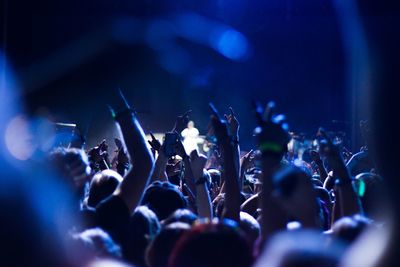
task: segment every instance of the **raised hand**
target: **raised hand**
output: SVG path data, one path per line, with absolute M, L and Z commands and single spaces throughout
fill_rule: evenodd
M 103 139 L 101 143 L 99 144 L 99 148 L 102 153 L 102 154 L 107 153 L 108 153 L 108 145 L 106 141 L 106 139 Z
M 160 152 L 161 146 L 161 144 L 159 140 L 155 138 L 155 137 L 152 132 L 150 132 L 151 140 L 148 140 L 148 142 L 153 150 L 159 152 Z
M 112 100 L 112 106 L 108 104 L 108 107 L 110 111 L 113 118 L 118 121 L 122 115 L 136 115 L 134 110 L 128 103 L 128 102 L 123 94 L 121 89 L 119 89 L 116 97 L 117 98 Z
M 340 146 L 333 143 L 331 139 L 327 134 L 323 128 L 320 128 L 317 135 L 318 135 L 323 138 L 320 142 L 320 154 L 324 155 L 326 158 L 330 167 L 334 170 L 336 177 L 337 175 L 339 179 L 345 179 L 349 178 L 349 175 L 345 166 Z
M 123 149 L 119 149 L 118 151 L 117 158 L 118 164 L 123 164 L 121 165 L 127 166 L 129 163 L 129 158 L 127 152 Z
M 179 140 L 178 140 L 175 145 L 174 147 L 175 151 L 175 153 L 181 157 L 183 159 L 187 158 L 189 156 L 186 153 L 185 149 L 182 142 Z
M 257 103 L 253 103 L 256 119 L 258 124 L 254 131 L 257 143 L 262 156 L 261 160 L 262 166 L 262 190 L 258 196 L 261 197 L 262 217 L 261 223 L 264 240 L 269 238 L 278 231 L 284 229 L 286 225 L 287 214 L 280 205 L 278 205 L 277 200 L 273 192 L 274 185 L 273 178 L 276 172 L 280 167 L 280 162 L 284 154 L 287 150 L 287 145 L 290 139 L 288 132 L 288 127 L 286 123 L 284 123 L 284 115 L 274 115 L 275 104 L 273 102 L 269 102 L 265 109 Z
M 68 153 L 66 157 L 66 162 L 68 167 L 66 168 L 67 170 L 68 177 L 72 177 L 74 185 L 78 188 L 81 188 L 86 182 L 90 180 L 91 174 L 91 170 L 89 166 L 88 165 L 87 160 L 85 156 L 83 151 L 78 151 L 78 149 L 76 153 Z
M 180 133 L 186 128 L 189 121 L 189 115 L 191 114 L 192 110 L 189 110 L 183 114 L 178 116 L 175 123 L 174 127 L 172 131 L 176 131 L 176 132 Z
M 288 126 L 285 122 L 284 123 L 285 119 L 284 115 L 274 115 L 275 103 L 270 101 L 264 111 L 259 104 L 254 104 L 255 113 L 258 124 L 254 132 L 259 148 L 263 155 L 277 155 L 281 158 L 287 150 L 287 145 L 290 139 L 288 132 Z
M 113 194 L 123 199 L 129 211 L 133 211 L 140 202 L 143 192 L 153 171 L 154 163 L 153 157 L 148 147 L 147 147 L 144 133 L 134 111 L 127 102 L 121 91 L 120 90 L 118 99 L 114 104 L 114 108 L 109 106 L 112 115 L 118 124 L 123 139 L 132 162 L 132 167 L 128 172 L 119 186 Z M 116 114 L 115 110 L 119 111 Z
M 233 136 L 238 136 L 239 132 L 240 125 L 238 120 L 232 108 L 233 107 L 229 107 L 230 113 L 229 115 L 224 114 L 225 120 L 227 121 L 229 128 L 230 134 Z
M 350 175 L 345 165 L 340 148 L 339 146 L 333 143 L 331 139 L 321 127 L 318 133 L 323 139 L 320 143 L 320 153 L 325 155 L 329 165 L 333 171 L 333 176 L 335 179 L 335 189 L 336 201 L 334 207 L 334 217 L 333 221 L 334 221 L 343 216 L 351 216 L 358 213 L 362 212 L 362 210 L 359 199 L 352 185 L 352 180 Z
M 311 150 L 310 153 L 311 158 L 313 162 L 317 168 L 321 182 L 324 183 L 325 180 L 328 176 L 327 172 L 325 168 L 319 152 L 314 150 Z
M 222 153 L 223 162 L 225 178 L 225 192 L 226 200 L 224 209 L 223 214 L 223 218 L 228 218 L 236 221 L 240 221 L 240 203 L 241 205 L 240 196 L 239 169 L 239 160 L 238 149 L 237 143 L 232 140 L 232 136 L 230 136 L 228 128 L 228 122 L 220 117 L 218 111 L 211 102 L 209 105 L 212 111 L 211 122 L 215 135 L 217 139 L 217 142 L 221 149 Z
M 109 162 L 108 155 L 108 143 L 107 145 L 105 138 L 99 145 L 89 150 L 88 154 L 93 168 L 97 170 L 99 169 L 101 170 L 108 169 L 110 164 Z
M 123 149 L 123 145 L 122 141 L 118 138 L 114 138 L 114 141 L 117 148 L 117 151 L 121 149 Z
M 195 150 L 193 150 L 190 155 L 192 172 L 194 177 L 196 180 L 202 177 L 204 172 L 204 168 L 207 161 L 207 157 L 206 156 L 202 154 L 197 154 L 199 153 Z
M 218 182 L 214 182 L 212 185 L 212 187 L 210 191 L 212 192 L 210 192 L 211 194 L 211 199 L 213 200 L 220 194 L 221 188 L 218 184 Z
M 96 147 L 91 148 L 88 153 L 89 157 L 91 162 L 96 163 L 100 162 L 103 158 L 102 157 L 102 153 L 99 147 L 100 146 L 96 146 Z
M 230 137 L 228 129 L 228 123 L 226 120 L 222 119 L 214 105 L 210 102 L 209 106 L 212 112 L 211 119 L 211 123 L 213 130 L 214 133 L 217 139 L 217 143 L 220 144 L 229 140 Z
M 255 161 L 256 157 L 256 151 L 252 149 L 247 154 L 242 157 L 241 162 L 241 169 L 242 171 L 246 171 L 246 170 L 251 168 Z
M 322 161 L 320 155 L 317 151 L 313 150 L 310 150 L 310 155 L 313 162 L 317 164 L 321 162 Z
M 353 155 L 353 153 L 347 149 L 347 148 L 343 146 L 342 149 L 342 151 L 343 157 L 346 162 L 351 159 L 351 158 Z

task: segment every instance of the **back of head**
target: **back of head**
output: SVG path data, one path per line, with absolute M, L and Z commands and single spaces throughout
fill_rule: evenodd
M 353 243 L 363 232 L 368 226 L 372 226 L 372 221 L 365 217 L 358 215 L 351 217 L 344 217 L 335 222 L 332 227 L 332 231 L 333 235 L 342 241 L 349 243 Z
M 121 175 L 116 172 L 112 170 L 104 170 L 101 172 L 96 174 L 92 179 L 90 185 L 88 199 L 87 204 L 91 207 L 95 207 L 103 200 L 112 194 L 118 186 L 123 179 Z
M 261 231 L 260 225 L 259 223 L 254 217 L 247 213 L 242 211 L 241 213 L 240 211 L 240 224 L 239 222 L 240 227 L 243 231 L 248 239 L 253 245 L 260 235 Z
M 99 228 L 92 228 L 94 229 L 89 229 L 77 234 L 73 234 L 72 239 L 76 248 L 81 250 L 80 255 L 86 254 L 88 257 L 97 258 L 113 258 L 117 259 L 122 257 L 122 253 L 120 248 L 112 239 L 109 234 L 108 234 Z
M 152 242 L 147 251 L 146 258 L 147 265 L 150 267 L 167 267 L 169 258 L 171 254 L 173 249 L 181 236 L 185 233 L 190 230 L 190 225 L 185 223 L 179 222 L 174 222 L 164 227 L 161 231 Z
M 378 220 L 385 216 L 386 209 L 388 205 L 386 190 L 382 177 L 378 175 L 373 173 L 368 172 L 366 173 L 361 173 L 356 176 L 354 182 L 357 192 L 359 196 L 365 213 L 370 217 L 376 220 Z
M 327 242 L 330 240 L 325 236 L 321 235 L 321 232 L 307 231 L 288 231 L 277 234 L 272 238 L 257 262 L 253 267 L 262 267 L 266 266 L 271 267 L 334 267 L 339 265 L 340 258 L 344 251 L 344 247 L 340 244 L 335 242 Z
M 50 165 L 57 174 L 62 178 L 63 178 L 65 183 L 71 187 L 74 192 L 76 197 L 81 198 L 85 187 L 86 183 L 89 179 L 91 171 L 88 158 L 84 150 L 75 148 L 67 148 L 59 147 L 50 152 L 48 160 Z
M 179 222 L 186 223 L 190 225 L 191 225 L 198 219 L 197 215 L 188 209 L 179 209 L 174 212 L 167 218 L 163 221 L 162 220 L 162 225 L 166 226 L 172 223 Z
M 140 266 L 145 266 L 145 251 L 147 247 L 150 243 L 160 231 L 160 224 L 156 215 L 154 212 L 145 206 L 139 206 L 135 211 L 130 218 L 128 236 L 123 246 L 123 254 L 127 260 Z
M 183 235 L 174 249 L 169 262 L 169 267 L 200 267 L 204 266 L 213 267 L 244 267 L 251 266 L 253 260 L 250 246 L 245 238 L 243 233 L 235 223 L 228 220 L 218 222 L 214 222 L 196 225 L 189 231 Z
M 277 172 L 274 177 L 274 185 L 276 190 L 278 194 L 285 197 L 291 195 L 300 184 L 305 184 L 312 185 L 311 176 L 306 172 L 302 169 L 293 165 L 289 165 Z
M 187 202 L 183 195 L 176 186 L 168 182 L 158 182 L 158 181 L 151 184 L 146 190 L 142 200 L 142 205 L 148 206 L 151 210 L 155 212 L 159 220 L 163 220 L 167 218 L 171 214 L 178 209 L 183 209 L 187 207 Z

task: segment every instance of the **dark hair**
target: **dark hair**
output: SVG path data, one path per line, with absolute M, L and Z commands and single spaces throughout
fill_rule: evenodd
M 121 249 L 106 232 L 99 228 L 92 228 L 76 234 L 73 234 L 72 239 L 77 249 L 85 250 L 89 254 L 94 257 L 101 258 L 114 258 L 118 259 L 122 257 Z M 82 250 L 80 253 L 82 254 Z
M 276 267 L 307 267 L 311 266 L 316 267 L 334 267 L 338 266 L 340 259 L 344 252 L 345 247 L 343 247 L 341 243 L 335 242 L 329 242 L 328 236 L 321 235 L 320 232 L 308 230 L 300 230 L 296 231 L 287 231 L 278 233 L 272 237 L 264 251 L 258 259 L 254 267 L 262 267 L 266 265 Z
M 309 180 L 311 185 L 311 176 L 301 168 L 294 166 L 288 166 L 277 172 L 273 179 L 274 185 L 276 192 L 280 195 L 284 197 L 290 196 L 294 191 L 298 185 L 301 180 L 299 179 Z
M 112 194 L 116 189 L 122 180 L 123 179 L 120 174 L 112 170 L 104 170 L 101 172 L 96 174 L 92 179 L 89 190 L 87 204 L 91 207 L 95 207 L 103 200 Z
M 235 222 L 228 220 L 201 224 L 195 226 L 188 232 L 183 235 L 174 249 L 168 264 L 169 267 L 201 267 L 205 266 L 212 267 L 247 267 L 251 266 L 253 259 L 250 246 L 239 227 Z
M 162 220 L 162 225 L 165 226 L 166 226 L 172 223 L 179 222 L 188 223 L 186 224 L 192 225 L 198 218 L 198 216 L 191 211 L 187 209 L 179 209 L 174 212 L 167 218 L 163 221 Z
M 162 182 L 156 181 L 151 184 L 146 190 L 143 197 L 141 204 L 148 206 L 151 210 L 155 212 L 159 220 L 164 220 L 177 209 L 183 209 L 187 207 L 187 202 L 183 195 L 176 186 L 168 182 Z
M 84 150 L 76 148 L 68 148 L 58 147 L 50 152 L 49 157 L 49 161 L 51 165 L 58 174 L 63 176 L 69 179 L 70 171 L 70 167 L 69 165 L 75 161 L 79 160 L 89 168 L 89 160 Z
M 372 225 L 372 221 L 369 219 L 360 215 L 356 215 L 352 217 L 344 217 L 335 222 L 332 227 L 332 231 L 333 235 L 340 239 L 340 240 L 345 242 L 350 243 L 354 242 L 368 226 Z
M 123 248 L 123 253 L 125 258 L 129 261 L 140 266 L 145 266 L 145 251 L 147 247 L 150 243 L 160 231 L 160 224 L 158 219 L 155 213 L 146 206 L 139 206 L 132 215 L 130 219 L 128 232 L 128 236 L 125 241 Z
M 372 173 L 360 173 L 355 177 L 354 184 L 356 186 L 361 203 L 365 213 L 367 216 L 372 218 L 375 220 L 380 220 L 382 215 L 381 213 L 383 204 L 385 204 L 387 194 L 385 194 L 385 188 L 382 177 L 376 174 Z
M 181 236 L 185 233 L 190 230 L 190 225 L 185 223 L 179 222 L 174 222 L 174 223 L 166 225 L 156 237 L 150 245 L 147 251 L 146 256 L 146 262 L 149 267 L 167 267 L 169 258 L 171 254 L 173 249 Z
M 249 214 L 245 212 L 241 211 L 240 214 L 240 221 L 239 225 L 240 227 L 246 235 L 247 238 L 251 244 L 253 246 L 255 242 L 259 237 L 261 233 L 261 230 L 259 222 L 252 216 Z

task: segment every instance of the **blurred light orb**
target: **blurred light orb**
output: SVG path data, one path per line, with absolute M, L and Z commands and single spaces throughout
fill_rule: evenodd
M 220 53 L 224 56 L 232 60 L 242 60 L 246 58 L 248 54 L 249 46 L 247 40 L 245 36 L 239 32 L 233 29 L 226 29 L 211 37 L 213 38 L 211 41 L 214 48 Z
M 33 141 L 34 138 L 30 131 L 30 125 L 28 119 L 22 115 L 18 115 L 12 119 L 8 124 L 5 131 L 5 143 L 8 150 L 11 155 L 15 158 L 22 161 L 27 160 L 31 158 L 36 148 Z

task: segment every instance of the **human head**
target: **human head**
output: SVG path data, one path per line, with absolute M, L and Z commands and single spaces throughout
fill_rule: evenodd
M 262 267 L 266 266 L 275 267 L 335 267 L 339 265 L 340 258 L 344 251 L 344 248 L 338 243 L 329 241 L 328 237 L 321 235 L 321 233 L 308 230 L 309 231 L 299 230 L 297 231 L 288 231 L 279 233 L 273 237 L 264 251 L 258 259 L 254 267 Z
M 146 255 L 146 262 L 149 267 L 167 267 L 169 258 L 171 254 L 173 249 L 181 236 L 190 230 L 190 225 L 182 222 L 175 222 L 165 226 L 155 238 L 148 248 Z
M 168 182 L 162 182 L 156 181 L 151 184 L 146 190 L 143 197 L 141 204 L 148 206 L 151 210 L 155 212 L 159 220 L 163 220 L 167 218 L 171 214 L 178 209 L 183 209 L 187 207 L 187 202 L 183 195 L 179 190 L 178 187 Z
M 188 209 L 179 209 L 174 212 L 167 218 L 163 221 L 162 220 L 162 225 L 166 226 L 173 223 L 178 222 L 186 223 L 190 225 L 191 225 L 198 219 L 197 215 Z
M 126 239 L 126 243 L 123 244 L 123 253 L 125 258 L 129 261 L 133 263 L 141 266 L 145 266 L 145 251 L 147 247 L 150 243 L 160 231 L 160 224 L 158 219 L 155 213 L 146 206 L 140 206 L 136 208 L 130 219 L 128 232 L 128 236 Z
M 82 149 L 72 148 L 66 148 L 60 147 L 52 151 L 49 156 L 49 162 L 56 173 L 62 177 L 71 187 L 77 194 L 81 194 L 85 184 L 89 180 L 91 171 L 88 158 L 86 154 Z
M 118 259 L 122 257 L 122 253 L 121 249 L 106 232 L 99 228 L 93 228 L 84 231 L 80 233 L 73 234 L 72 237 L 73 242 L 77 249 L 81 250 L 80 253 L 82 255 L 89 255 L 93 258 L 99 258 L 97 259 L 106 258 L 113 258 Z
M 315 188 L 311 180 L 311 176 L 306 172 L 298 167 L 289 165 L 289 166 L 283 168 L 276 173 L 273 178 L 274 193 L 282 207 L 283 207 L 290 216 L 297 220 L 303 218 L 315 218 L 317 221 L 316 214 L 319 214 L 320 208 Z
M 189 121 L 187 125 L 187 128 L 191 129 L 194 128 L 194 122 L 193 121 Z
M 239 225 L 252 245 L 253 245 L 260 235 L 261 233 L 261 228 L 259 223 L 254 217 L 249 214 L 245 212 L 241 211 L 240 214 L 240 221 Z
M 250 246 L 237 224 L 230 220 L 221 221 L 217 221 L 195 225 L 193 228 L 183 235 L 174 249 L 170 258 L 168 267 L 201 267 L 205 266 L 212 267 L 247 267 L 251 266 L 253 260 Z
M 87 202 L 88 206 L 92 207 L 96 207 L 100 202 L 112 194 L 118 186 L 123 180 L 122 176 L 116 172 L 112 170 L 107 169 L 102 171 L 94 176 L 91 181 L 89 191 Z
M 355 178 L 354 183 L 356 190 L 361 202 L 365 213 L 370 217 L 376 220 L 387 214 L 381 214 L 386 211 L 385 206 L 386 208 L 388 204 L 385 197 L 388 194 L 385 194 L 385 189 L 382 177 L 376 174 L 367 172 L 369 173 L 362 173 L 358 174 Z
M 349 243 L 353 243 L 361 234 L 367 227 L 372 225 L 372 221 L 365 217 L 358 215 L 350 217 L 345 217 L 341 218 L 333 224 L 331 232 L 333 236 L 344 242 Z

